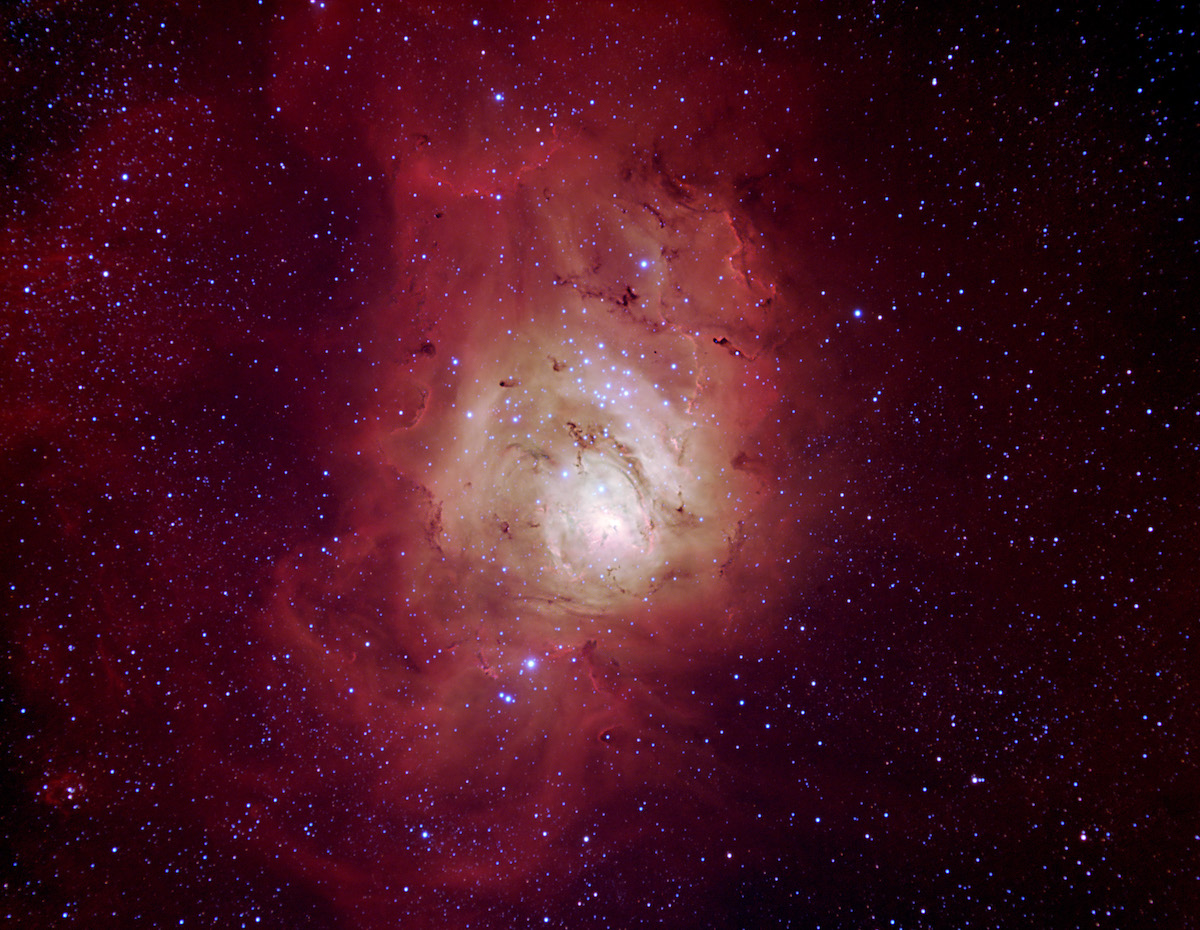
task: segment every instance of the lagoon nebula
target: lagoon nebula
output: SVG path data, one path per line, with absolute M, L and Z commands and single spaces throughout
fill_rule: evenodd
M 1189 312 L 1182 119 L 1171 103 L 1188 50 L 1169 14 L 1136 23 L 868 4 L 325 3 L 18 5 L 5 13 L 3 349 L 4 588 L 7 914 L 19 927 L 250 926 L 297 928 L 1185 926 L 1200 828 L 1187 568 L 1195 558 L 1193 344 L 1169 334 Z
M 776 281 L 771 256 L 728 187 L 701 188 L 676 177 L 620 135 L 567 142 L 501 185 L 459 193 L 423 177 L 388 190 L 406 220 L 389 227 L 392 247 L 404 254 L 377 300 L 359 310 L 364 360 L 359 388 L 320 425 L 342 511 L 327 533 L 280 559 L 255 624 L 280 666 L 320 686 L 313 712 L 345 720 L 362 761 L 352 774 L 379 806 L 371 818 L 372 840 L 344 853 L 348 865 L 386 894 L 396 873 L 412 867 L 414 836 L 422 853 L 409 894 L 456 887 L 475 893 L 563 892 L 589 863 L 622 856 L 704 860 L 703 847 L 667 848 L 644 807 L 658 802 L 688 821 L 722 802 L 713 743 L 721 716 L 695 699 L 698 681 L 770 642 L 780 624 L 793 564 L 813 558 L 810 495 L 826 488 L 825 465 L 792 461 L 784 421 L 801 419 L 779 385 L 794 379 L 805 344 L 799 309 Z M 323 777 L 318 790 L 334 804 L 338 791 Z

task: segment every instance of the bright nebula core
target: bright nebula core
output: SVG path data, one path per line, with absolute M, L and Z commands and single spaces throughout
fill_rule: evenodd
M 720 603 L 748 570 L 735 556 L 746 531 L 764 521 L 762 500 L 784 492 L 760 451 L 770 447 L 770 427 L 761 423 L 778 399 L 780 321 L 773 309 L 769 265 L 751 258 L 754 231 L 732 218 L 729 200 L 667 188 L 659 175 L 614 184 L 592 176 L 590 156 L 570 157 L 560 151 L 498 203 L 446 205 L 430 231 L 454 272 L 416 283 L 431 315 L 421 348 L 387 372 L 365 446 L 428 496 L 430 552 L 459 579 L 469 577 L 484 601 L 470 618 L 521 640 L 514 649 L 618 625 L 625 632 L 652 634 L 656 624 L 674 637 L 681 622 L 701 636 L 709 617 L 695 617 L 696 603 Z M 465 240 L 437 229 L 457 219 L 468 232 Z M 393 339 L 387 308 L 379 312 L 385 340 Z M 474 240 L 479 228 L 490 230 L 486 244 Z
M 1129 14 L 872 2 L 276 0 L 213 2 L 22 0 L 0 12 L 0 229 L 0 590 L 4 635 L 0 752 L 6 757 L 2 913 L 18 928 L 236 927 L 442 930 L 1186 925 L 1200 806 L 1194 668 L 1196 357 L 1188 332 L 1195 247 L 1183 101 L 1194 94 L 1194 31 L 1164 5 Z

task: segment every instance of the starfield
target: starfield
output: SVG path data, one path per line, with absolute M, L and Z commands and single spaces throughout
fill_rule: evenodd
M 0 584 L 3 916 L 20 928 L 246 927 L 360 930 L 1185 927 L 1200 914 L 1197 598 L 1196 35 L 1185 5 L 1034 6 L 868 2 L 112 2 L 28 1 L 0 11 Z

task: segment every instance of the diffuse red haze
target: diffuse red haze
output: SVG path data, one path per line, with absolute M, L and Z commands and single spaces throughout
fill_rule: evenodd
M 652 153 L 579 135 L 498 194 L 394 186 L 397 281 L 367 312 L 371 376 L 362 409 L 338 414 L 358 426 L 340 432 L 333 460 L 344 463 L 346 510 L 337 535 L 305 546 L 282 562 L 260 633 L 309 686 L 303 699 L 320 718 L 341 720 L 360 760 L 351 774 L 371 812 L 341 863 L 386 897 L 398 879 L 429 894 L 452 887 L 504 896 L 568 887 L 591 861 L 645 845 L 662 823 L 632 813 L 657 793 L 671 797 L 668 819 L 688 821 L 718 807 L 719 774 L 707 741 L 718 715 L 694 689 L 716 666 L 772 640 L 792 561 L 805 557 L 804 503 L 779 435 L 791 372 L 781 350 L 795 352 L 802 311 L 777 284 L 757 232 L 726 185 L 692 186 L 656 163 Z M 336 792 L 336 782 L 312 772 L 320 793 Z
M 94 340 L 117 356 L 178 345 L 177 362 L 131 377 L 167 391 L 214 364 L 183 403 L 201 426 L 140 432 L 126 444 L 87 434 L 101 491 L 75 476 L 55 480 L 110 499 L 119 473 L 155 529 L 103 571 L 81 569 L 97 634 L 90 682 L 53 698 L 63 707 L 164 705 L 179 777 L 195 819 L 235 863 L 250 861 L 366 927 L 445 926 L 445 915 L 572 914 L 614 875 L 670 912 L 684 884 L 715 869 L 765 781 L 717 752 L 730 665 L 773 651 L 798 574 L 814 571 L 813 502 L 830 480 L 828 459 L 796 457 L 830 402 L 806 391 L 814 332 L 793 242 L 764 205 L 795 167 L 799 106 L 786 86 L 762 87 L 716 14 L 696 9 L 545 14 L 485 30 L 451 9 L 354 10 L 308 3 L 273 22 L 268 120 L 289 146 L 262 143 L 236 108 L 198 98 L 145 109 L 92 132 L 59 196 L 65 216 L 114 208 L 102 244 L 43 243 L 110 287 L 137 290 L 122 326 Z M 49 764 L 43 796 L 63 808 L 106 796 L 98 762 Z M 288 228 L 292 199 L 320 215 L 318 180 L 358 206 L 358 226 Z M 206 428 L 228 437 L 223 402 L 247 420 L 246 434 L 210 448 L 218 478 L 190 475 Z M 302 467 L 236 456 L 288 429 Z M 335 502 L 314 528 L 279 502 L 317 492 Z M 223 489 L 220 503 L 176 490 L 180 477 Z M 219 288 L 232 289 L 241 332 L 223 324 Z M 211 224 L 229 214 L 248 223 L 239 245 Z M 129 398 L 111 383 L 94 390 L 122 416 Z M 163 136 L 161 174 L 141 150 Z M 234 246 L 250 250 L 228 266 L 211 256 Z M 288 412 L 288 424 L 255 414 L 257 404 Z M 139 602 L 143 589 L 159 592 L 153 612 Z M 153 305 L 160 323 L 133 324 Z
M 555 81 L 543 57 L 552 37 L 529 49 L 531 84 L 508 84 L 484 65 L 488 87 L 442 83 L 446 96 L 421 97 L 411 63 L 369 87 L 372 154 L 387 170 L 387 215 L 366 232 L 390 257 L 390 280 L 375 272 L 370 295 L 352 278 L 345 287 L 364 304 L 355 332 L 364 361 L 354 399 L 319 430 L 343 508 L 337 529 L 284 558 L 257 624 L 292 710 L 274 713 L 335 723 L 347 747 L 325 766 L 305 751 L 302 729 L 291 736 L 297 757 L 263 817 L 277 822 L 268 844 L 333 896 L 376 900 L 379 919 L 437 910 L 446 893 L 527 902 L 532 888 L 558 908 L 604 862 L 648 855 L 660 861 L 711 862 L 724 827 L 682 849 L 663 842 L 664 824 L 698 826 L 722 809 L 722 771 L 708 742 L 721 713 L 696 688 L 732 658 L 768 647 L 782 620 L 778 606 L 808 549 L 804 494 L 820 485 L 793 468 L 795 389 L 807 318 L 777 253 L 744 206 L 747 160 L 767 169 L 769 156 L 733 67 L 702 64 L 681 37 L 623 25 L 641 44 L 622 51 L 659 78 L 625 114 L 606 105 L 609 72 Z M 330 837 L 306 836 L 295 805 L 313 800 L 345 817 Z M 729 145 L 727 167 L 714 152 L 714 135 Z

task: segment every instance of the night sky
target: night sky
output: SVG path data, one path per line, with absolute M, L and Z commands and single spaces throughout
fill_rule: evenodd
M 1200 911 L 1200 635 L 1196 293 L 1197 35 L 1186 4 L 1113 4 L 1083 13 L 1036 4 L 685 2 L 26 2 L 5 5 L 0 96 L 0 616 L 2 620 L 0 913 L 15 928 L 735 928 L 1190 927 Z

